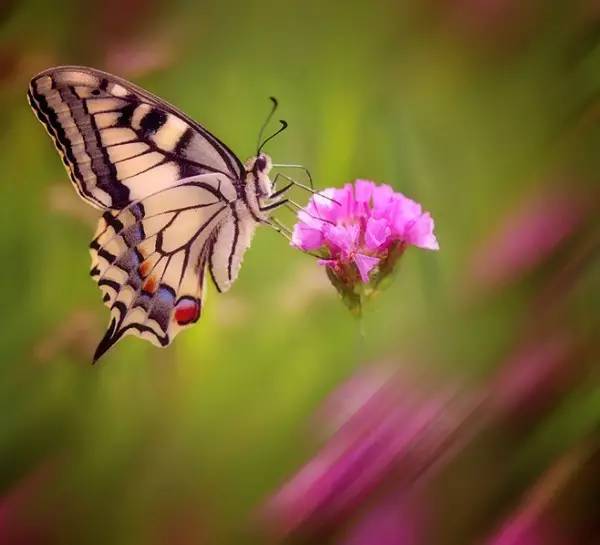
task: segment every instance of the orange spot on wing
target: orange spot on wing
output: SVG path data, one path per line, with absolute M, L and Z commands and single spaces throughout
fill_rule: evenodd
M 144 261 L 139 265 L 138 270 L 139 274 L 143 279 L 148 273 L 150 268 L 150 264 L 148 261 Z
M 157 287 L 155 278 L 151 277 L 149 277 L 144 284 L 142 290 L 150 294 L 153 294 L 156 290 Z

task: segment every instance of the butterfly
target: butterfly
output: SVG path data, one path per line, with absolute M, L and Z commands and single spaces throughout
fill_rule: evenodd
M 264 144 L 288 125 L 283 120 L 281 128 L 259 145 L 256 155 L 243 164 L 227 146 L 202 126 L 166 102 L 124 79 L 92 68 L 73 66 L 61 66 L 43 71 L 31 80 L 28 92 L 29 104 L 53 140 L 76 190 L 82 199 L 103 212 L 90 247 L 92 262 L 90 274 L 101 289 L 104 303 L 110 308 L 110 323 L 94 354 L 94 362 L 125 335 L 133 334 L 160 346 L 167 346 L 181 330 L 197 322 L 202 312 L 205 294 L 205 273 L 207 269 L 219 293 L 227 291 L 236 279 L 245 253 L 259 224 L 272 224 L 267 212 L 286 202 L 282 195 L 288 187 L 274 193 L 269 173 L 273 165 L 270 157 L 261 151 Z

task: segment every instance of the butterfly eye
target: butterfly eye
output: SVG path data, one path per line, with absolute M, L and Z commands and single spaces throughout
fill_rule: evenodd
M 260 155 L 256 160 L 255 164 L 255 168 L 259 171 L 263 171 L 266 169 L 267 163 L 266 157 L 264 155 Z

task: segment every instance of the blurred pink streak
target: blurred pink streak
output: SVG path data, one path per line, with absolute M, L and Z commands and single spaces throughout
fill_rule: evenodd
M 540 263 L 547 258 L 576 231 L 584 218 L 587 210 L 583 196 L 565 188 L 554 188 L 543 193 L 530 196 L 519 204 L 516 209 L 507 215 L 493 234 L 484 241 L 473 257 L 469 271 L 470 283 L 474 282 L 477 287 L 489 289 L 500 287 L 531 271 Z
M 526 493 L 521 503 L 515 510 L 503 523 L 490 539 L 486 541 L 484 545 L 581 545 L 590 543 L 587 539 L 579 540 L 573 539 L 577 529 L 567 527 L 564 520 L 560 518 L 561 510 L 557 508 L 557 501 L 573 479 L 576 474 L 580 472 L 582 463 L 587 457 L 586 449 L 575 448 L 565 454 L 554 463 Z
M 462 435 L 457 433 L 474 407 L 471 396 L 460 394 L 454 389 L 425 394 L 418 385 L 407 383 L 394 376 L 378 387 L 382 376 L 370 377 L 368 372 L 366 382 L 354 379 L 342 387 L 344 394 L 335 393 L 320 414 L 327 415 L 344 397 L 350 401 L 346 408 L 348 420 L 340 424 L 337 419 L 333 424 L 340 427 L 318 454 L 302 468 L 271 498 L 266 507 L 266 512 L 270 525 L 283 535 L 295 532 L 319 533 L 335 526 L 359 508 L 363 508 L 367 499 L 371 500 L 374 494 L 393 482 L 397 494 L 405 493 L 451 450 Z
M 544 521 L 535 519 L 524 514 L 519 515 L 515 518 L 508 521 L 499 531 L 486 545 L 568 545 L 573 542 L 568 542 L 558 537 L 557 532 L 550 521 Z
M 516 415 L 520 418 L 524 416 L 534 416 L 546 407 L 553 404 L 560 393 L 568 389 L 577 371 L 573 366 L 574 362 L 575 344 L 570 335 L 565 331 L 553 330 L 543 336 L 529 339 L 511 355 L 502 366 L 492 386 L 492 406 L 504 413 Z
M 416 545 L 425 543 L 424 538 L 426 524 L 418 501 L 411 495 L 406 497 L 399 494 L 391 494 L 379 502 L 352 526 L 346 536 L 341 541 L 341 545 Z

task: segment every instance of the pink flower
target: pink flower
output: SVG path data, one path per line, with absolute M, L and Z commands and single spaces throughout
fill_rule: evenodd
M 440 249 L 434 233 L 434 223 L 430 214 L 423 211 L 420 204 L 393 190 L 389 185 L 377 185 L 371 181 L 357 180 L 352 184 L 347 184 L 341 189 L 329 188 L 312 197 L 307 206 L 298 213 L 298 221 L 293 231 L 291 244 L 304 251 L 317 251 L 322 257 L 318 263 L 327 267 L 330 280 L 343 295 L 351 298 L 356 295 L 354 288 L 359 284 L 377 284 L 392 270 L 395 263 L 408 245 L 433 250 Z

